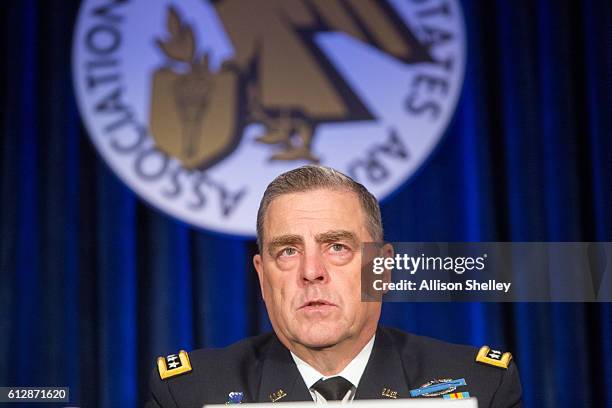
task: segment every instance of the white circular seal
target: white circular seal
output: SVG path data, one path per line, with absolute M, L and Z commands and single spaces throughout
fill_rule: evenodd
M 284 0 L 180 0 L 85 0 L 80 10 L 73 42 L 73 78 L 80 111 L 95 147 L 114 172 L 143 199 L 164 212 L 195 226 L 228 234 L 254 236 L 256 211 L 266 185 L 278 174 L 310 162 L 334 167 L 358 180 L 381 200 L 402 185 L 424 162 L 440 140 L 454 112 L 461 89 L 465 64 L 465 28 L 458 0 L 367 0 L 346 2 L 303 0 L 288 2 Z

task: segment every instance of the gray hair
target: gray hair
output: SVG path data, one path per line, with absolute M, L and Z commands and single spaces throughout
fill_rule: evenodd
M 257 244 L 261 254 L 263 247 L 263 221 L 269 206 L 274 199 L 282 195 L 321 189 L 342 190 L 354 192 L 358 198 L 365 215 L 367 224 L 366 228 L 374 241 L 381 242 L 383 238 L 383 230 L 380 209 L 377 199 L 362 185 L 343 173 L 332 168 L 316 165 L 307 165 L 286 172 L 275 178 L 267 187 L 261 200 L 257 215 Z

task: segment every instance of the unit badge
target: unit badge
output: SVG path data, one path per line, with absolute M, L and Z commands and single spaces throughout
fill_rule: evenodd
M 238 404 L 242 403 L 242 399 L 244 398 L 244 393 L 242 392 L 230 392 L 228 395 L 228 400 L 225 404 Z
M 459 393 L 455 393 L 443 395 L 443 398 L 446 399 L 465 399 L 470 397 L 470 396 L 469 392 L 457 392 Z

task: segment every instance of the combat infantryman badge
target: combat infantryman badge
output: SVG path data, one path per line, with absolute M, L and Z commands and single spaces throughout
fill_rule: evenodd
M 410 395 L 413 397 L 435 397 L 440 396 L 451 393 L 459 387 L 467 385 L 465 379 L 463 378 L 455 380 L 448 378 L 443 379 L 435 379 L 428 382 L 424 384 L 420 387 L 416 389 L 410 390 Z
M 180 374 L 186 373 L 191 371 L 192 369 L 188 355 L 186 351 L 182 350 L 178 354 L 172 354 L 165 357 L 158 357 L 157 362 L 159 374 L 162 380 L 176 376 Z
M 480 348 L 480 349 L 476 357 L 475 361 L 485 364 L 495 366 L 501 368 L 507 369 L 512 357 L 511 353 L 507 352 L 503 353 L 498 350 L 491 350 L 489 346 L 485 345 Z

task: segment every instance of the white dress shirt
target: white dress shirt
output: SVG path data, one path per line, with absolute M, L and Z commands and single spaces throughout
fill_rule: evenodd
M 353 386 L 345 395 L 341 402 L 346 403 L 352 401 L 355 395 L 358 386 L 372 351 L 375 337 L 375 334 L 371 339 L 351 362 L 339 373 L 331 376 L 325 376 L 319 372 L 292 352 L 291 355 L 294 360 L 301 375 L 313 399 L 317 404 L 322 405 L 327 403 L 324 397 L 311 388 L 315 383 L 321 379 L 326 379 L 337 376 L 341 376 L 350 382 Z

